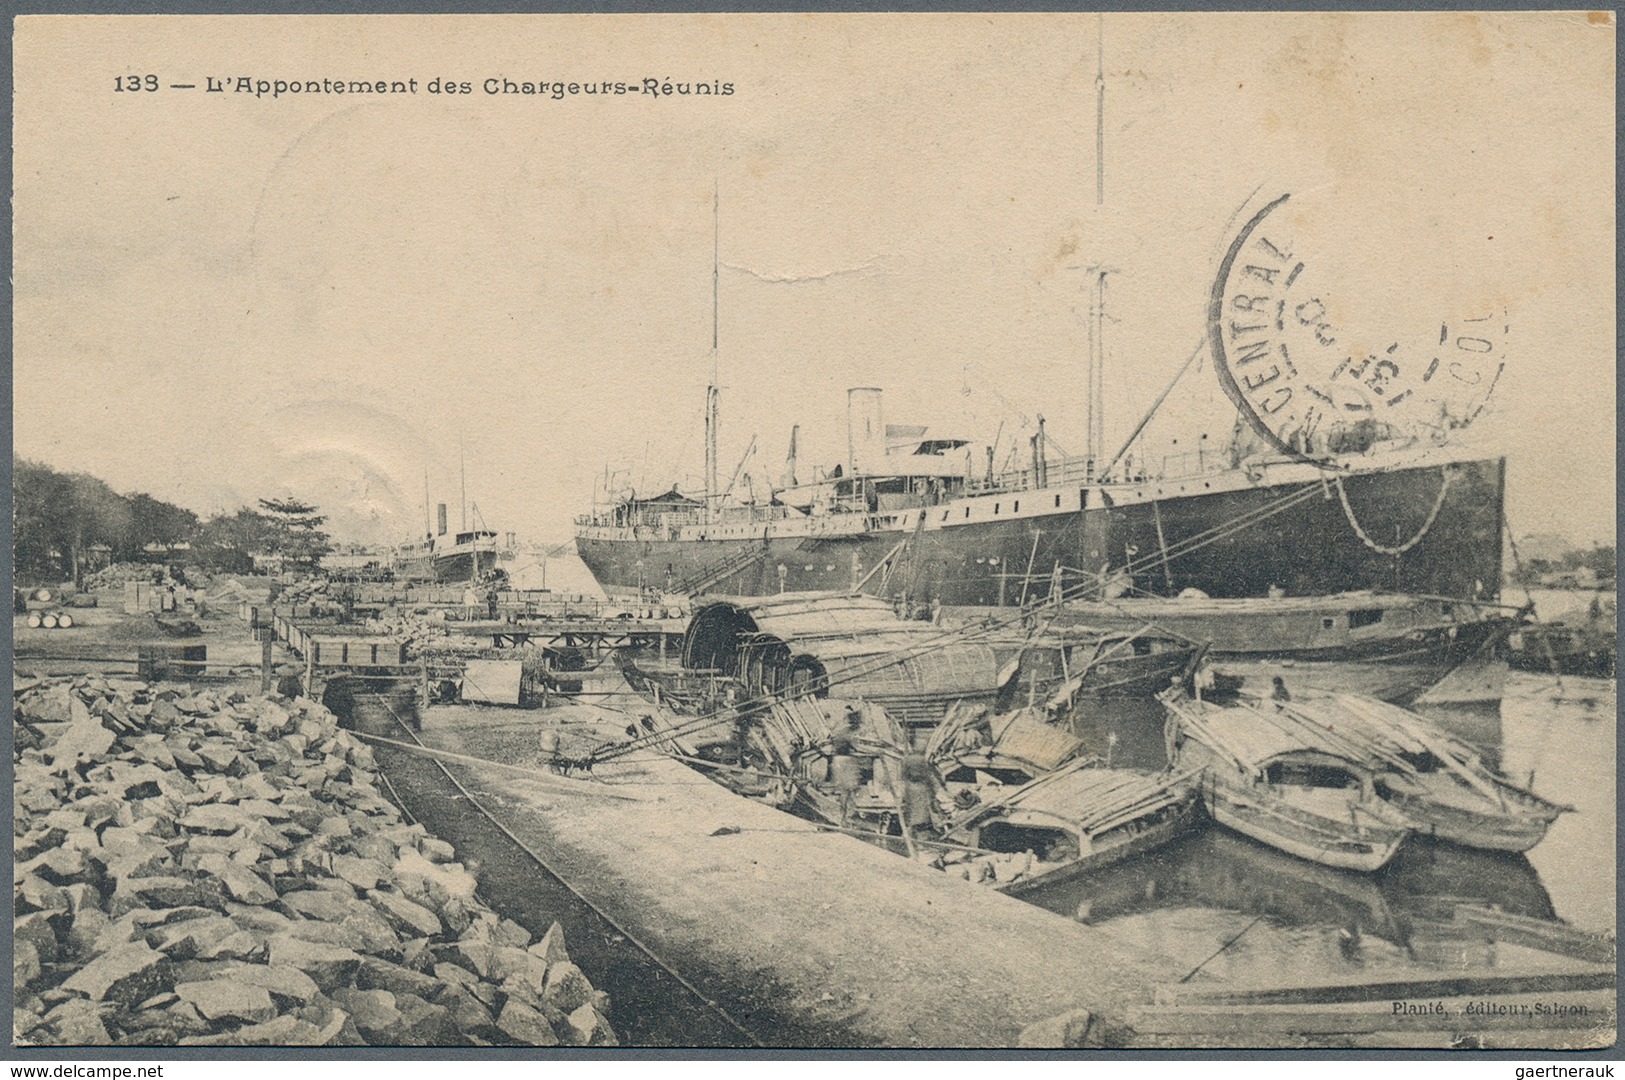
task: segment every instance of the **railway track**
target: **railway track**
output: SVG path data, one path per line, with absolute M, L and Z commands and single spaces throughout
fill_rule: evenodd
M 480 893 L 490 906 L 539 936 L 555 920 L 563 926 L 571 958 L 611 1000 L 610 1020 L 624 1045 L 688 1047 L 764 1047 L 763 1037 L 699 990 L 646 945 L 626 931 L 575 890 L 551 868 L 543 856 L 519 840 L 465 789 L 445 766 L 430 757 L 383 745 L 372 745 L 389 796 L 410 820 L 421 823 L 434 835 L 452 843 L 466 862 L 477 863 Z M 357 693 L 350 725 L 358 731 L 422 745 L 413 728 L 391 707 L 387 694 Z

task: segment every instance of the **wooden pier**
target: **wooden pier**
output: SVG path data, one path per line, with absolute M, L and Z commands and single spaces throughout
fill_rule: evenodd
M 1184 974 L 1175 961 L 1110 935 L 735 795 L 670 759 L 646 753 L 633 760 L 598 766 L 595 783 L 549 780 L 509 769 L 453 763 L 447 766 L 473 798 L 500 818 L 502 827 L 546 858 L 571 886 L 738 1016 L 762 1007 L 765 999 L 797 1030 L 827 1032 L 831 1046 L 986 1047 L 1029 1045 L 1058 1016 L 1088 1009 L 1094 1038 L 1110 1041 L 1114 1020 L 1131 1001 L 1149 1001 L 1151 987 Z M 534 765 L 543 724 L 563 724 L 584 738 L 618 734 L 599 711 L 577 705 L 540 716 L 471 707 L 432 708 L 422 715 L 420 739 L 430 747 L 487 761 Z

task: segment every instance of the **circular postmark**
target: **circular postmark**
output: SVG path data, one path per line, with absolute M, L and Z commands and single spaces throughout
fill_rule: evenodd
M 1208 314 L 1209 346 L 1222 387 L 1252 428 L 1272 447 L 1292 457 L 1324 463 L 1341 454 L 1360 452 L 1384 440 L 1425 438 L 1440 443 L 1481 414 L 1504 368 L 1509 322 L 1504 307 L 1443 318 L 1436 341 L 1404 337 L 1376 350 L 1353 346 L 1355 338 L 1334 323 L 1326 287 L 1335 285 L 1303 249 L 1284 216 L 1275 213 L 1290 197 L 1284 193 L 1250 215 L 1229 245 L 1210 294 Z M 1381 328 L 1361 327 L 1360 341 L 1380 340 Z

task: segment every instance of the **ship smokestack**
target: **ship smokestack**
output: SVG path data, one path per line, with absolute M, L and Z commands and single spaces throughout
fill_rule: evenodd
M 447 532 L 447 504 L 440 502 L 437 506 L 437 512 L 438 534 L 444 536 Z
M 848 401 L 849 473 L 859 475 L 885 472 L 885 435 L 881 388 L 849 388 Z

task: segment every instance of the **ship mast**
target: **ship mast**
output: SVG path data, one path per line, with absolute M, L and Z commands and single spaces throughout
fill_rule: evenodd
M 1087 422 L 1086 453 L 1087 475 L 1094 480 L 1103 480 L 1105 469 L 1100 469 L 1103 454 L 1104 412 L 1103 390 L 1105 353 L 1104 336 L 1106 277 L 1114 269 L 1098 264 L 1088 269 L 1095 278 L 1095 294 L 1092 300 L 1090 331 L 1090 354 L 1086 376 Z M 1105 90 L 1103 57 L 1104 49 L 1104 12 L 1097 14 L 1096 132 L 1096 205 L 1104 206 L 1104 102 Z
M 1086 375 L 1087 419 L 1086 456 L 1093 479 L 1103 480 L 1104 469 L 1097 470 L 1101 464 L 1103 452 L 1104 412 L 1103 378 L 1106 353 L 1104 335 L 1107 274 L 1116 272 L 1114 268 L 1096 264 L 1088 269 L 1095 279 L 1095 294 L 1091 301 L 1090 338 L 1090 353 Z
M 1097 205 L 1103 205 L 1104 197 L 1104 96 L 1105 87 L 1103 68 L 1103 43 L 1104 37 L 1103 12 L 1097 14 L 1097 71 L 1095 80 L 1097 95 L 1096 134 L 1097 182 L 1096 201 Z
M 714 180 L 713 203 L 713 310 L 712 373 L 706 396 L 706 413 L 705 504 L 707 521 L 711 520 L 715 512 L 718 493 L 719 359 L 719 256 L 720 240 L 719 217 L 719 192 Z

